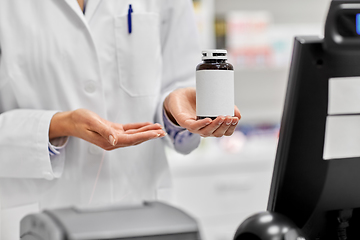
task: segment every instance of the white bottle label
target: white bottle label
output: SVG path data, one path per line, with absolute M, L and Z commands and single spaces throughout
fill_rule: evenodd
M 196 112 L 198 117 L 216 117 L 221 115 L 224 116 L 234 116 L 234 71 L 228 70 L 200 70 L 196 72 Z

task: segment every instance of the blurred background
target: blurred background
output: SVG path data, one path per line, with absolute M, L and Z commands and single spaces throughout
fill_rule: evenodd
M 233 136 L 219 139 L 213 138 L 207 138 L 203 140 L 199 148 L 187 156 L 182 156 L 168 149 L 169 162 L 173 179 L 173 195 L 171 199 L 171 203 L 181 208 L 196 218 L 201 228 L 202 239 L 209 240 L 232 240 L 237 227 L 246 217 L 257 212 L 266 210 L 271 180 L 286 89 L 294 35 L 322 35 L 330 0 L 194 0 L 193 2 L 203 50 L 216 48 L 228 50 L 229 62 L 233 64 L 235 69 L 235 101 L 242 114 L 242 118 L 236 132 Z

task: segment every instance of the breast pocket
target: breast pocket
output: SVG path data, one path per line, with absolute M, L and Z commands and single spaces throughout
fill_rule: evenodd
M 161 72 L 161 48 L 160 41 L 159 16 L 154 13 L 149 13 L 135 14 L 132 14 L 132 32 L 129 34 L 128 27 L 128 15 L 117 17 L 115 19 L 115 28 L 116 46 L 120 86 L 124 90 L 131 96 L 148 96 L 158 94 L 160 90 Z

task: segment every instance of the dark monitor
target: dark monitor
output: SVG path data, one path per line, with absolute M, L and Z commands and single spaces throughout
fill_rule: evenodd
M 326 146 L 329 123 L 331 119 L 346 119 L 346 117 L 360 118 L 360 111 L 334 111 L 329 108 L 331 79 L 341 84 L 349 79 L 356 80 L 360 75 L 360 1 L 339 1 L 332 1 L 326 23 L 325 30 L 325 38 L 313 37 L 296 37 L 295 41 L 291 66 L 276 158 L 268 205 L 268 211 L 280 213 L 291 219 L 310 239 L 329 240 L 346 239 L 340 234 L 346 234 L 348 239 L 360 239 L 360 154 L 352 156 L 346 152 L 339 156 L 335 154 L 329 159 L 325 160 L 326 151 L 334 152 L 341 151 L 341 141 L 338 150 L 336 145 Z

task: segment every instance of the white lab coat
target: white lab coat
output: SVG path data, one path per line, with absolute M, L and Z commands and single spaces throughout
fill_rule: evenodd
M 0 196 L 0 240 L 18 240 L 19 219 L 26 214 L 48 208 L 54 208 L 72 205 L 85 205 L 89 203 L 102 157 L 104 161 L 91 204 L 103 204 L 156 198 L 161 190 L 170 186 L 169 172 L 164 150 L 164 139 L 153 140 L 139 145 L 107 152 L 85 141 L 70 137 L 68 144 L 60 155 L 50 158 L 48 150 L 48 133 L 50 120 L 55 112 L 86 108 L 111 121 L 122 123 L 142 122 L 146 121 L 162 123 L 162 102 L 166 95 L 175 88 L 193 85 L 196 65 L 200 58 L 196 31 L 190 0 L 89 0 L 84 16 L 75 0 L 39 0 L 35 1 L 13 0 L 0 0 Z M 132 33 L 128 33 L 127 15 L 129 4 L 133 4 Z

